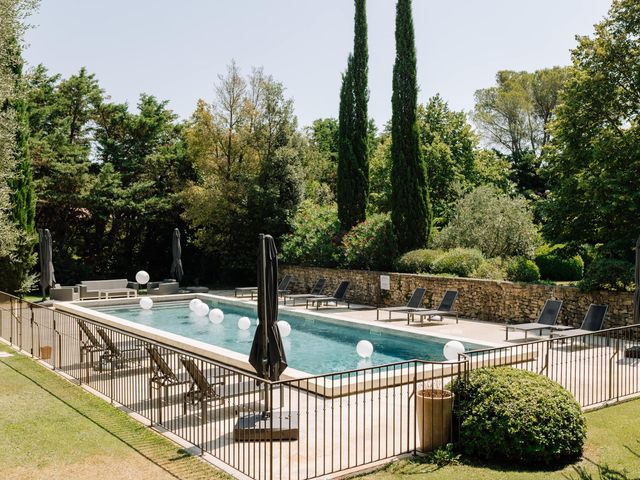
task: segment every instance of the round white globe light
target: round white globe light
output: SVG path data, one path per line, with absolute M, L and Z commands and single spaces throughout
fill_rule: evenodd
M 140 299 L 139 303 L 141 308 L 145 310 L 149 310 L 151 309 L 153 305 L 153 301 L 150 297 L 144 297 Z
M 150 279 L 149 275 L 146 271 L 142 270 L 136 273 L 135 278 L 137 283 L 143 285 L 148 283 Z
M 458 361 L 458 355 L 465 353 L 465 347 L 461 342 L 457 341 L 450 341 L 446 343 L 443 349 L 443 353 L 446 359 L 450 361 Z
M 204 302 L 197 298 L 195 298 L 190 301 L 189 306 L 190 310 L 194 312 L 194 314 L 196 310 L 198 305 Z
M 223 322 L 224 318 L 224 314 L 222 310 L 217 308 L 213 308 L 209 313 L 209 319 L 212 323 L 217 324 L 219 324 Z
M 356 350 L 359 356 L 363 358 L 370 358 L 374 351 L 374 347 L 372 343 L 366 340 L 362 340 L 357 343 Z
M 280 320 L 276 322 L 281 336 L 284 338 L 288 337 L 290 334 L 292 329 L 289 323 L 283 320 Z
M 258 319 L 256 319 L 256 326 L 259 326 L 260 324 L 260 320 Z
M 201 302 L 201 303 L 197 305 L 196 309 L 194 312 L 197 316 L 201 317 L 205 317 L 208 315 L 209 311 L 209 306 L 203 302 Z
M 251 320 L 247 317 L 241 317 L 238 321 L 238 328 L 241 330 L 247 330 L 249 329 L 251 325 Z

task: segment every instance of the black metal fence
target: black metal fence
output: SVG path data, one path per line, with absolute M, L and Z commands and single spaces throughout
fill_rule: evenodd
M 91 320 L 28 302 L 0 292 L 0 338 L 37 358 L 62 374 L 136 413 L 197 447 L 204 455 L 210 455 L 248 477 L 256 479 L 308 479 L 350 470 L 421 449 L 429 449 L 448 442 L 453 432 L 450 411 L 453 400 L 441 391 L 453 380 L 466 373 L 467 360 L 449 363 L 409 361 L 293 380 L 267 382 L 250 373 L 169 345 Z M 266 408 L 271 421 L 264 427 L 249 431 L 239 427 L 260 421 Z

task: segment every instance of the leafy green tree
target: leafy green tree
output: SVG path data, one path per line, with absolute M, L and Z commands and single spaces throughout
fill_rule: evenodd
M 354 117 L 355 103 L 353 81 L 353 56 L 349 55 L 347 69 L 343 75 L 340 96 L 338 127 L 338 157 L 337 180 L 337 194 L 338 216 L 342 231 L 349 230 L 354 223 L 355 211 L 356 206 L 353 194 L 354 173 L 356 169 L 356 160 L 353 143 L 354 129 Z
M 307 143 L 306 151 L 303 157 L 303 164 L 305 187 L 305 197 L 310 199 L 319 204 L 335 202 L 337 184 L 338 146 L 338 120 L 333 118 L 316 119 L 311 126 L 305 128 L 305 135 Z
M 391 197 L 392 213 L 392 220 L 397 238 L 399 251 L 404 252 L 425 246 L 430 236 L 432 217 L 425 167 L 419 144 L 419 131 L 417 119 L 417 82 L 415 40 L 411 7 L 411 0 L 398 0 L 396 15 L 396 56 L 393 74 L 392 117 L 391 125 L 392 144 L 391 148 L 392 164 L 392 193 Z
M 546 160 L 549 164 L 549 176 L 551 180 L 551 194 L 544 205 L 546 236 L 559 242 L 605 244 L 604 250 L 614 257 L 631 259 L 635 240 L 640 233 L 640 227 L 637 220 L 640 216 L 640 61 L 640 8 L 635 0 L 617 0 L 613 4 L 607 17 L 596 26 L 593 37 L 579 37 L 577 46 L 572 52 L 573 72 L 566 86 L 551 129 L 552 139 Z

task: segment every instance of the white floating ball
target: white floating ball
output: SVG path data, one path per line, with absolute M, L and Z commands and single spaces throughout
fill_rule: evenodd
M 217 324 L 219 324 L 223 322 L 224 318 L 224 314 L 222 310 L 218 308 L 215 308 L 210 311 L 209 315 L 209 319 L 212 323 Z
M 148 283 L 150 278 L 149 274 L 146 271 L 142 270 L 137 272 L 135 276 L 136 282 L 142 285 L 146 284 Z
M 204 302 L 197 298 L 195 298 L 190 301 L 189 306 L 190 310 L 194 312 L 195 314 L 198 305 Z
M 240 317 L 238 321 L 238 328 L 241 330 L 247 330 L 251 327 L 251 322 L 249 318 L 247 317 Z
M 281 320 L 276 322 L 281 336 L 284 338 L 288 337 L 290 334 L 292 329 L 289 323 L 285 321 Z
M 446 343 L 443 349 L 443 353 L 446 359 L 450 361 L 458 361 L 458 355 L 465 353 L 465 347 L 461 342 L 457 341 L 450 341 Z
M 372 343 L 366 340 L 360 340 L 356 346 L 356 350 L 359 356 L 363 358 L 369 358 L 373 355 L 374 348 Z
M 194 312 L 197 316 L 201 317 L 205 317 L 208 315 L 209 311 L 209 306 L 203 302 L 201 302 L 201 303 L 197 305 L 196 309 Z
M 141 308 L 145 310 L 149 310 L 151 309 L 153 305 L 153 301 L 150 297 L 144 297 L 140 299 L 139 303 Z
M 258 319 L 256 319 L 256 325 L 257 327 L 260 323 L 260 320 Z

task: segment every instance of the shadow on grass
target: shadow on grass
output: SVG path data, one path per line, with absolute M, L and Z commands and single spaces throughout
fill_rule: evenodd
M 55 374 L 45 370 L 41 372 L 20 369 L 21 359 L 32 363 L 31 359 L 14 357 L 19 361 L 6 361 L 0 360 L 3 364 L 59 401 L 95 425 L 108 434 L 114 437 L 157 466 L 173 477 L 180 480 L 221 479 L 232 478 L 224 473 L 215 470 L 210 466 L 199 459 L 192 456 L 185 450 L 177 447 L 168 440 L 149 430 L 143 425 L 130 418 L 127 414 L 112 407 L 95 397 L 76 386 L 69 384 L 57 384 L 64 379 L 46 377 Z M 44 368 L 34 364 L 29 367 Z M 81 398 L 85 394 L 89 398 Z

